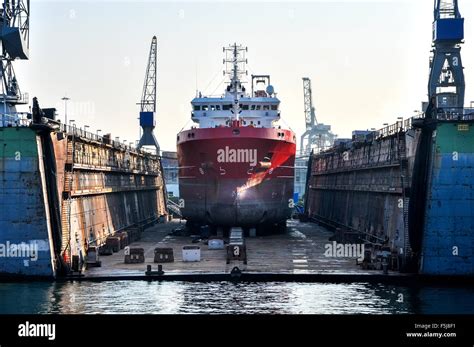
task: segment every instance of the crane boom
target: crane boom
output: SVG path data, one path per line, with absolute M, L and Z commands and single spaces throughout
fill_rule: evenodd
M 159 155 L 160 149 L 158 142 L 153 133 L 155 127 L 156 97 L 157 67 L 157 38 L 154 36 L 151 43 L 149 56 L 144 83 L 142 97 L 140 104 L 141 105 L 140 112 L 140 125 L 144 131 L 138 145 L 138 149 L 144 146 L 154 146 L 158 155 Z
M 311 80 L 307 77 L 303 77 L 304 102 L 304 109 L 306 125 L 306 129 L 308 130 L 310 129 L 317 124 L 316 116 L 315 113 L 315 109 L 313 105 L 312 98 Z
M 156 36 L 154 36 L 151 43 L 150 51 L 146 73 L 145 78 L 143 89 L 141 104 L 141 112 L 156 112 L 156 72 L 157 60 L 157 40 Z

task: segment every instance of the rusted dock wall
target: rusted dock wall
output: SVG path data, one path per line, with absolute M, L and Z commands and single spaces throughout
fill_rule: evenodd
M 51 136 L 56 153 L 58 193 L 61 198 L 61 217 L 62 239 L 61 251 L 65 260 L 70 262 L 71 256 L 77 255 L 81 258 L 85 257 L 88 247 L 103 245 L 107 237 L 119 231 L 147 220 L 157 219 L 161 215 L 166 215 L 164 185 L 159 158 L 151 155 L 145 154 L 115 142 L 83 136 L 82 132 L 72 129 L 66 137 L 60 133 L 52 133 Z
M 313 156 L 307 191 L 308 196 L 306 210 L 308 216 L 312 219 L 332 227 L 359 234 L 364 241 L 371 243 L 389 246 L 394 254 L 403 255 L 408 251 L 407 218 L 409 196 L 408 192 L 411 178 L 409 174 L 412 165 L 418 135 L 416 131 L 411 130 L 396 132 L 380 139 L 355 144 L 349 148 L 341 146 L 324 153 Z

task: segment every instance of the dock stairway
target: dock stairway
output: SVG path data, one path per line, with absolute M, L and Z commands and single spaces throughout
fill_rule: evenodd
M 167 208 L 169 212 L 181 218 L 183 217 L 180 208 L 180 206 L 174 202 L 169 199 L 167 199 Z

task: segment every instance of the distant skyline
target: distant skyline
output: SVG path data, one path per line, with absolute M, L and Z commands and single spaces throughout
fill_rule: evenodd
M 68 96 L 68 120 L 74 119 L 78 128 L 88 124 L 90 132 L 98 129 L 131 142 L 139 137 L 138 112 L 151 39 L 154 34 L 158 39 L 157 123 L 155 134 L 163 150 L 175 150 L 176 135 L 186 124 L 190 124 L 191 99 L 196 95 L 196 87 L 204 94 L 221 94 L 224 90 L 222 70 L 223 46 L 236 42 L 248 47 L 249 74 L 269 74 L 281 103 L 282 124 L 288 124 L 300 136 L 304 130 L 303 93 L 302 76 L 311 78 L 317 118 L 319 122 L 331 125 L 334 133 L 341 137 L 350 137 L 352 130 L 379 128 L 385 123 L 394 123 L 400 115 L 406 118 L 413 116 L 415 110 L 421 110 L 421 102 L 426 100 L 433 14 L 433 0 L 392 1 L 386 0 L 346 1 L 264 2 L 246 1 L 242 2 L 218 1 L 209 2 L 123 1 L 31 1 L 30 61 L 16 61 L 14 65 L 21 90 L 37 97 L 41 107 L 57 107 L 60 120 L 64 120 L 64 95 Z M 459 0 L 460 10 L 465 19 L 465 44 L 461 47 L 466 80 L 466 107 L 474 97 L 474 1 Z

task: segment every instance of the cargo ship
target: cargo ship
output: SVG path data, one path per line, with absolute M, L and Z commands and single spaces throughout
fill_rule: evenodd
M 226 55 L 224 61 L 230 80 L 222 96 L 204 96 L 200 93 L 191 101 L 192 109 L 191 118 L 195 125 L 177 134 L 177 148 L 179 167 L 179 184 L 181 211 L 189 226 L 196 227 L 207 225 L 226 228 L 237 226 L 248 228 L 284 228 L 291 214 L 293 193 L 294 165 L 296 148 L 295 133 L 276 124 L 280 117 L 279 102 L 268 75 L 252 75 L 249 94 L 241 78 L 245 73 L 245 47 L 235 44 L 223 49 Z
M 428 87 L 429 103 L 423 103 L 423 113 L 376 131 L 354 131 L 351 139 L 338 139 L 331 149 L 310 155 L 305 202 L 305 217 L 336 230 L 335 238 L 341 242 L 356 242 L 365 244 L 365 254 L 363 266 L 380 268 L 384 262 L 390 269 L 430 275 L 474 275 L 474 169 L 474 109 L 464 107 L 464 95 L 465 85 L 460 52 L 464 37 L 463 24 L 457 1 L 447 2 L 436 1 L 435 5 L 433 29 L 433 55 L 430 62 L 430 77 Z
M 89 263 L 99 265 L 94 260 L 109 237 L 119 236 L 123 239 L 137 239 L 142 229 L 166 214 L 166 200 L 160 158 L 120 142 L 112 140 L 111 135 L 100 136 L 85 129 L 61 123 L 57 118 L 56 109 L 42 108 L 35 97 L 29 112 L 19 112 L 17 106 L 30 104 L 28 95 L 21 92 L 12 66 L 15 59 L 28 59 L 29 27 L 29 2 L 20 1 L 14 2 L 4 1 L 1 25 L 2 59 L 1 71 L 3 87 L 0 93 L 0 276 L 29 276 L 52 277 L 80 273 Z

